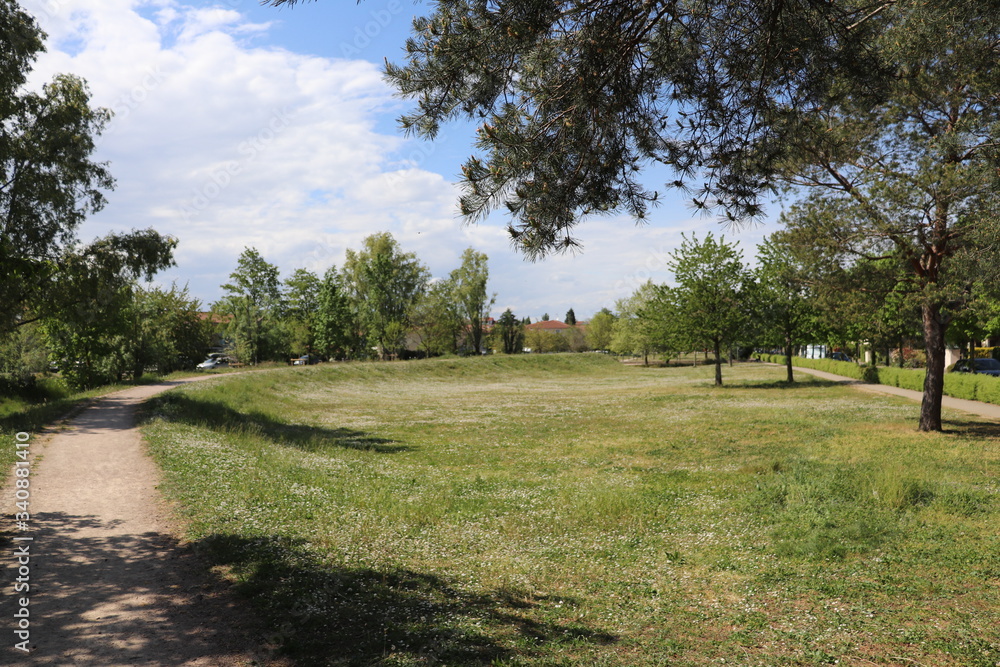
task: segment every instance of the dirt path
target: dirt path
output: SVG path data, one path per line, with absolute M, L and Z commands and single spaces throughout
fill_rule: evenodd
M 203 564 L 177 540 L 175 523 L 157 488 L 160 481 L 158 469 L 149 458 L 135 424 L 135 407 L 147 398 L 190 379 L 181 381 L 133 388 L 106 396 L 71 420 L 66 427 L 36 439 L 30 446 L 35 458 L 30 475 L 30 530 L 13 530 L 14 538 L 26 538 L 5 549 L 0 664 L 114 667 L 132 665 L 228 667 L 268 663 L 252 647 L 265 631 L 257 626 L 217 577 L 206 572 Z M 18 597 L 29 596 L 31 654 L 15 649 Z M 13 594 L 13 586 L 19 571 L 15 552 L 26 545 L 30 552 L 30 592 Z M 12 529 L 14 489 L 10 483 L 3 488 L 1 526 Z

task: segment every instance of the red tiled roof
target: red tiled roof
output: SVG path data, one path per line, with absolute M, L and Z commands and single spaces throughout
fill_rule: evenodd
M 556 320 L 549 320 L 545 321 L 540 321 L 532 323 L 526 326 L 526 329 L 541 330 L 561 330 L 570 328 L 570 325 L 568 325 L 563 322 Z

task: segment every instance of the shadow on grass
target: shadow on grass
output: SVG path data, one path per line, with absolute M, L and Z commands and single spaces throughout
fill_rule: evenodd
M 213 564 L 227 567 L 242 582 L 237 589 L 251 598 L 275 633 L 269 640 L 282 646 L 285 653 L 299 665 L 372 665 L 421 664 L 486 665 L 518 655 L 523 657 L 539 649 L 558 651 L 561 646 L 615 643 L 617 636 L 577 624 L 531 620 L 530 613 L 546 600 L 502 592 L 480 594 L 464 591 L 441 576 L 402 569 L 383 572 L 365 568 L 342 568 L 325 565 L 299 541 L 276 536 L 252 538 L 215 534 L 196 542 L 196 549 Z
M 944 420 L 944 432 L 950 434 L 972 438 L 1000 438 L 1000 423 L 975 421 L 951 420 Z
M 0 417 L 0 431 L 24 431 L 32 433 L 37 432 L 56 421 L 72 413 L 89 402 L 90 398 L 62 398 L 26 406 Z
M 329 428 L 283 422 L 259 411 L 242 412 L 217 402 L 202 400 L 184 394 L 172 393 L 155 397 L 145 404 L 139 418 L 141 423 L 157 417 L 219 432 L 262 436 L 277 445 L 294 447 L 308 452 L 318 452 L 331 448 L 342 448 L 383 453 L 397 453 L 411 450 L 411 447 L 393 440 L 370 435 L 363 431 L 344 428 Z
M 811 389 L 819 387 L 828 387 L 841 386 L 853 384 L 861 384 L 861 381 L 857 381 L 853 380 L 849 382 L 827 380 L 810 376 L 806 376 L 806 378 L 790 383 L 784 380 L 764 381 L 734 381 L 726 382 L 724 378 L 724 388 L 739 389 Z

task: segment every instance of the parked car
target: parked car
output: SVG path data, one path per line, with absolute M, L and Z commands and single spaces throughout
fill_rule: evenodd
M 226 360 L 219 357 L 211 357 L 196 366 L 196 369 L 201 370 L 209 370 L 228 367 L 228 363 Z
M 829 355 L 830 359 L 848 362 L 854 361 L 845 353 L 841 352 L 835 352 Z
M 311 365 L 315 364 L 319 362 L 319 358 L 314 355 L 309 354 L 305 354 L 300 357 L 291 360 L 292 365 Z
M 1000 361 L 992 358 L 978 358 L 974 359 L 960 359 L 953 367 L 952 372 L 957 372 L 983 374 L 993 376 L 1000 376 Z

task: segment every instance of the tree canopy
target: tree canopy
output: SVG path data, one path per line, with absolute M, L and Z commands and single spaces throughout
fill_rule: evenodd
M 789 116 L 821 107 L 832 88 L 831 72 L 850 81 L 854 95 L 877 95 L 891 70 L 870 46 L 874 37 L 893 26 L 892 17 L 925 11 L 918 0 L 853 0 L 782 2 L 771 0 L 676 0 L 669 2 L 507 0 L 490 4 L 469 0 L 440 0 L 429 15 L 414 21 L 403 64 L 386 63 L 386 75 L 402 95 L 416 101 L 416 108 L 401 118 L 403 130 L 432 139 L 447 121 L 463 117 L 478 123 L 476 154 L 463 165 L 461 208 L 468 220 L 476 221 L 498 208 L 510 214 L 509 231 L 516 246 L 533 258 L 578 244 L 571 231 L 584 216 L 623 212 L 644 221 L 663 188 L 695 186 L 694 200 L 699 207 L 720 203 L 732 219 L 761 215 L 759 196 L 782 153 Z M 652 164 L 666 165 L 673 173 L 658 186 L 649 188 L 640 175 Z M 297 0 L 271 0 L 272 5 L 295 5 Z
M 789 238 L 825 263 L 848 271 L 860 262 L 888 267 L 897 297 L 911 295 L 921 310 L 928 364 L 920 422 L 921 430 L 940 430 L 946 333 L 951 320 L 968 308 L 976 293 L 971 287 L 986 273 L 1000 274 L 1000 257 L 996 243 L 999 206 L 997 169 L 1000 139 L 1000 14 L 992 3 L 944 3 L 931 3 L 906 15 L 893 10 L 892 30 L 872 44 L 886 62 L 892 61 L 896 74 L 877 103 L 852 96 L 847 81 L 837 82 L 843 94 L 831 98 L 825 108 L 797 121 L 795 131 L 788 134 L 788 152 L 780 175 L 801 198 L 787 221 Z
M 109 110 L 90 107 L 90 95 L 84 80 L 71 75 L 58 75 L 38 92 L 23 89 L 35 57 L 43 50 L 44 35 L 34 20 L 10 0 L 0 0 L 0 304 L 0 335 L 69 306 L 64 289 L 68 273 L 81 270 L 93 278 L 100 269 L 108 280 L 117 268 L 121 279 L 157 271 L 170 263 L 172 241 L 150 232 L 110 235 L 81 249 L 78 245 L 77 230 L 86 216 L 102 209 L 105 204 L 104 192 L 115 185 L 106 165 L 92 160 L 96 140 L 110 119 Z M 90 297 L 84 291 L 75 293 L 86 301 Z

